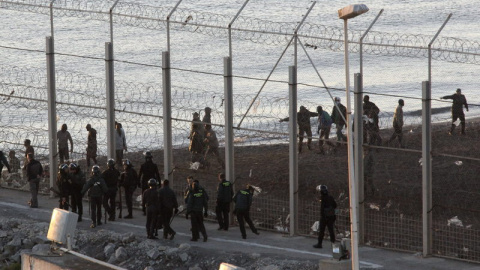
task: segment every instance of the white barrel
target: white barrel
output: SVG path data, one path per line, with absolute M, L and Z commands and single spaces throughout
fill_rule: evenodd
M 51 221 L 49 227 L 47 238 L 52 241 L 63 244 L 66 243 L 67 238 L 68 234 L 73 239 L 75 231 L 77 225 L 78 215 L 75 213 L 64 210 L 63 209 L 55 208 L 53 211 Z

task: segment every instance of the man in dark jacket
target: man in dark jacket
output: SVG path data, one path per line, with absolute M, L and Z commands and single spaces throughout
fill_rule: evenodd
M 233 194 L 232 184 L 225 179 L 225 173 L 219 173 L 218 176 L 219 184 L 217 189 L 216 212 L 217 219 L 219 224 L 218 230 L 223 230 L 228 231 L 229 225 L 229 218 L 230 204 L 232 200 Z
M 104 197 L 103 201 L 103 205 L 109 216 L 108 221 L 115 221 L 116 209 L 116 201 L 115 203 L 117 193 L 120 176 L 120 171 L 115 168 L 116 163 L 114 159 L 110 158 L 107 162 L 108 168 L 102 172 L 102 176 L 107 186 L 108 190 Z
M 254 188 L 247 184 L 246 189 L 240 190 L 237 192 L 233 199 L 235 203 L 235 207 L 234 214 L 236 214 L 243 240 L 246 239 L 245 220 L 254 234 L 259 235 L 259 233 L 255 227 L 250 217 L 249 213 L 252 202 L 254 192 Z
M 150 188 L 143 192 L 142 201 L 142 206 L 145 207 L 147 214 L 146 224 L 147 236 L 148 239 L 159 239 L 153 234 L 156 228 L 158 212 L 159 212 L 159 195 L 157 189 L 157 183 L 156 179 L 151 178 L 147 183 Z
M 71 190 L 71 204 L 72 212 L 79 214 L 78 222 L 82 222 L 83 209 L 82 196 L 81 192 L 86 182 L 85 175 L 81 170 L 79 166 L 75 163 L 71 163 L 69 166 L 70 173 L 69 174 L 72 183 L 71 184 L 72 189 Z
M 63 209 L 68 211 L 71 192 L 72 189 L 71 184 L 72 182 L 69 175 L 69 166 L 66 164 L 62 164 L 59 166 L 59 170 L 57 174 L 56 184 L 59 190 L 59 197 L 60 195 L 59 202 L 59 209 Z
M 176 232 L 171 228 L 170 223 L 173 215 L 178 213 L 178 204 L 177 200 L 176 195 L 173 190 L 169 186 L 169 180 L 165 179 L 163 182 L 163 187 L 159 191 L 160 211 L 162 218 L 163 231 L 164 239 L 167 239 L 170 234 L 170 240 L 173 240 L 174 236 L 175 236 Z
M 317 248 L 322 248 L 322 244 L 324 236 L 325 229 L 327 226 L 330 236 L 330 240 L 333 244 L 335 241 L 335 236 L 333 226 L 334 228 L 334 223 L 336 219 L 336 215 L 335 210 L 337 206 L 336 202 L 332 196 L 328 194 L 328 189 L 326 185 L 322 185 L 318 188 L 321 193 L 321 204 L 320 215 L 321 213 L 319 229 L 318 243 L 312 247 Z
M 318 113 L 312 112 L 311 112 L 303 106 L 300 106 L 300 109 L 298 113 L 297 111 L 297 122 L 299 129 L 299 140 L 298 151 L 300 154 L 302 150 L 303 140 L 306 132 L 307 136 L 307 145 L 308 149 L 311 149 L 312 133 L 311 129 L 310 118 L 318 116 Z M 281 119 L 280 118 L 280 122 L 289 121 L 289 117 Z
M 0 174 L 3 169 L 3 166 L 6 166 L 8 170 L 9 173 L 11 173 L 11 169 L 7 159 L 4 154 L 3 151 L 0 151 Z
M 27 154 L 28 162 L 26 165 L 26 172 L 31 194 L 31 199 L 29 203 L 31 208 L 38 208 L 38 201 L 37 197 L 39 189 L 39 185 L 41 177 L 43 173 L 43 168 L 40 162 L 34 159 L 34 157 L 33 153 L 29 153 Z
M 102 198 L 103 194 L 107 192 L 108 190 L 104 180 L 101 176 L 100 168 L 97 164 L 92 167 L 92 175 L 85 185 L 82 190 L 82 197 L 88 190 L 89 192 L 88 196 L 90 200 L 91 206 L 91 215 L 92 223 L 90 227 L 94 228 L 99 225 L 102 225 L 101 219 L 102 217 L 102 213 L 101 209 L 102 203 Z
M 151 153 L 152 152 L 145 152 L 144 157 L 145 155 L 145 163 L 141 165 L 138 176 L 141 182 L 142 194 L 144 194 L 144 191 L 149 188 L 148 183 L 148 182 L 151 178 L 158 180 L 156 181 L 160 181 L 160 177 L 159 170 L 157 164 L 153 163 L 153 157 Z M 146 210 L 142 204 L 142 207 L 143 215 L 146 215 Z
M 463 111 L 463 107 L 464 105 L 467 112 L 469 111 L 467 102 L 465 96 L 461 93 L 461 89 L 459 87 L 456 91 L 456 94 L 441 97 L 441 99 L 451 99 L 453 100 L 452 109 L 451 107 L 452 117 L 452 124 L 449 133 L 452 136 L 455 126 L 454 122 L 458 119 L 460 119 L 461 123 L 461 135 L 465 135 L 465 116 Z
M 125 190 L 125 199 L 127 207 L 128 213 L 129 214 L 123 218 L 127 219 L 131 219 L 133 218 L 132 214 L 133 208 L 133 194 L 136 188 L 140 185 L 137 173 L 136 172 L 133 168 L 133 166 L 131 162 L 127 159 L 122 162 L 124 163 L 123 164 L 124 172 L 122 172 L 120 182 L 121 186 L 123 186 Z
M 346 141 L 346 136 L 342 134 L 342 130 L 346 125 L 346 121 L 345 123 L 347 116 L 346 108 L 345 106 L 341 104 L 341 100 L 339 97 L 335 97 L 334 100 L 336 106 L 333 107 L 331 115 L 333 123 L 335 123 L 336 127 L 337 141 Z
M 369 122 L 365 123 L 364 128 L 364 143 L 367 143 L 367 136 L 368 134 L 368 143 L 372 145 L 381 145 L 382 140 L 379 134 L 379 114 L 380 110 L 375 103 L 371 102 L 368 95 L 365 95 L 363 99 L 364 103 L 363 104 L 363 113 L 369 118 L 373 120 L 373 122 Z
M 208 216 L 208 197 L 205 191 L 200 186 L 198 180 L 194 180 L 192 189 L 188 196 L 187 211 L 186 218 L 191 217 L 192 235 L 191 241 L 198 241 L 199 237 L 199 231 L 201 232 L 203 237 L 203 241 L 206 242 L 208 237 L 205 228 L 203 221 L 203 218 Z

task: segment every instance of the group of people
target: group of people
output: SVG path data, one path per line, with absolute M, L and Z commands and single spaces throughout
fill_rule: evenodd
M 225 168 L 225 164 L 219 153 L 219 143 L 217 138 L 216 133 L 212 128 L 211 121 L 211 113 L 212 111 L 210 107 L 205 107 L 204 110 L 205 114 L 200 122 L 200 116 L 198 112 L 194 112 L 190 130 L 189 138 L 190 142 L 189 146 L 189 150 L 191 153 L 191 163 L 199 162 L 202 168 L 209 168 L 208 155 L 214 155 L 223 170 Z
M 339 97 L 334 97 L 334 105 L 331 114 L 323 110 L 322 106 L 317 106 L 317 112 L 312 112 L 302 105 L 297 113 L 298 133 L 299 138 L 298 153 L 302 152 L 304 136 L 307 135 L 307 146 L 311 151 L 312 133 L 310 119 L 312 117 L 318 117 L 318 125 L 317 134 L 319 134 L 319 144 L 320 154 L 324 154 L 323 145 L 325 143 L 335 148 L 335 145 L 327 139 L 329 139 L 330 131 L 332 124 L 336 125 L 337 146 L 339 141 L 346 141 L 346 137 L 342 131 L 346 124 L 346 118 L 347 112 Z M 382 145 L 382 138 L 379 133 L 379 116 L 380 110 L 376 104 L 370 101 L 370 97 L 366 94 L 363 99 L 363 143 L 371 145 Z M 468 112 L 468 105 L 465 97 L 462 93 L 459 87 L 455 94 L 441 97 L 441 99 L 453 99 L 452 110 L 452 123 L 448 133 L 452 135 L 456 126 L 455 123 L 460 118 L 461 129 L 460 134 L 465 136 L 465 115 L 463 111 L 464 106 Z M 393 121 L 393 133 L 388 141 L 390 143 L 397 139 L 400 147 L 404 148 L 403 135 L 403 108 L 405 105 L 404 99 L 399 99 L 398 104 L 394 112 Z M 280 120 L 280 122 L 289 121 L 289 116 Z
M 219 225 L 218 230 L 228 231 L 230 219 L 229 213 L 231 203 L 235 202 L 235 207 L 233 212 L 237 217 L 238 222 L 242 238 L 246 239 L 245 221 L 247 223 L 254 234 L 259 234 L 252 221 L 249 213 L 252 202 L 254 191 L 253 186 L 247 185 L 245 189 L 241 189 L 234 196 L 233 191 L 233 184 L 227 180 L 224 173 L 219 173 L 218 178 L 219 182 L 217 190 L 216 205 L 215 211 L 217 219 Z M 184 193 L 184 199 L 187 206 L 186 219 L 190 217 L 191 223 L 192 236 L 191 241 L 198 241 L 201 232 L 203 237 L 203 241 L 206 242 L 208 238 L 203 221 L 204 217 L 208 217 L 208 203 L 209 197 L 206 191 L 200 184 L 198 180 L 194 180 L 193 176 L 187 176 L 187 187 Z

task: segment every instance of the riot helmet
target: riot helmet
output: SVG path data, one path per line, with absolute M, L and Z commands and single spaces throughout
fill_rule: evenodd
M 69 169 L 72 170 L 77 170 L 79 168 L 77 164 L 76 163 L 72 163 L 69 165 Z
M 148 180 L 148 186 L 151 187 L 155 187 L 157 184 L 157 180 L 154 178 L 152 178 Z
M 98 165 L 94 165 L 93 167 L 92 165 L 92 175 L 96 175 L 96 176 L 100 174 L 100 167 Z
M 115 164 L 115 160 L 111 158 L 109 160 L 108 158 L 107 165 L 109 168 L 114 168 Z
M 123 166 L 132 167 L 132 163 L 129 161 L 131 160 L 125 159 L 122 164 Z

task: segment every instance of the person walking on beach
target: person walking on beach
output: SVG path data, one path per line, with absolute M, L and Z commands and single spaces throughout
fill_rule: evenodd
M 364 127 L 364 143 L 367 142 L 367 134 L 368 136 L 368 144 L 373 144 L 380 145 L 382 144 L 382 140 L 379 134 L 379 114 L 380 110 L 375 103 L 371 102 L 368 95 L 365 95 L 363 99 L 364 103 L 363 104 L 363 112 L 368 118 L 374 120 L 371 122 L 367 122 Z
M 218 230 L 223 230 L 228 231 L 229 225 L 229 218 L 230 204 L 232 200 L 233 194 L 233 190 L 231 182 L 227 181 L 224 173 L 219 173 L 218 176 L 219 184 L 217 190 L 216 210 L 215 208 L 218 223 L 219 225 Z
M 297 113 L 297 122 L 299 130 L 299 138 L 298 153 L 301 153 L 303 144 L 303 140 L 306 132 L 307 138 L 307 146 L 309 150 L 311 150 L 312 134 L 310 120 L 311 117 L 315 117 L 319 115 L 317 114 L 319 113 L 311 112 L 305 107 L 300 105 L 300 109 Z M 287 118 L 280 119 L 280 122 L 289 121 L 289 117 L 285 117 Z
M 67 130 L 67 126 L 68 125 L 64 124 L 61 126 L 61 130 L 57 132 L 58 149 L 58 153 L 60 161 L 60 163 L 64 163 L 66 162 L 64 161 L 69 159 L 69 152 L 72 153 L 73 151 L 73 142 L 72 138 L 70 134 Z M 68 147 L 68 146 L 68 142 L 70 142 L 70 151 Z
M 323 146 L 324 144 L 325 143 L 331 146 L 336 147 L 333 143 L 328 140 L 332 123 L 332 119 L 328 112 L 324 111 L 321 105 L 317 107 L 318 119 L 318 127 L 317 132 L 319 135 L 319 152 L 320 154 L 324 154 Z
M 334 100 L 336 106 L 334 106 L 331 115 L 333 122 L 336 126 L 336 129 L 337 141 L 345 141 L 347 140 L 346 136 L 342 133 L 342 129 L 346 126 L 346 108 L 342 103 L 341 105 L 341 100 L 339 97 L 335 97 Z M 339 143 L 336 144 L 339 145 Z
M 97 163 L 96 159 L 97 155 L 97 131 L 93 128 L 92 128 L 90 124 L 86 124 L 86 130 L 88 131 L 87 144 L 86 155 L 87 167 L 90 167 L 90 159 L 92 159 L 95 166 Z
M 325 229 L 328 228 L 331 243 L 335 242 L 334 224 L 336 219 L 335 208 L 336 210 L 337 205 L 333 197 L 328 193 L 328 189 L 326 185 L 320 185 L 320 187 L 316 189 L 319 190 L 321 194 L 320 222 L 319 229 L 319 233 L 318 240 L 317 244 L 313 245 L 314 248 L 322 248 L 322 244 L 324 236 Z
M 403 148 L 402 137 L 403 137 L 402 130 L 404 122 L 403 121 L 403 110 L 404 102 L 403 98 L 398 100 L 398 105 L 395 110 L 393 120 L 393 124 L 394 132 L 388 142 L 388 143 L 392 142 L 395 138 L 398 138 L 398 141 L 401 148 Z
M 441 97 L 441 99 L 451 99 L 453 100 L 452 109 L 451 107 L 452 117 L 452 122 L 451 127 L 448 134 L 452 135 L 455 127 L 455 122 L 459 119 L 460 119 L 461 125 L 461 135 L 465 135 L 465 115 L 463 109 L 464 105 L 467 112 L 469 111 L 467 101 L 465 97 L 461 92 L 461 88 L 458 88 L 455 94 Z
M 234 213 L 237 217 L 238 222 L 241 233 L 243 239 L 246 239 L 245 221 L 247 223 L 254 234 L 259 235 L 258 231 L 255 227 L 250 217 L 249 213 L 252 202 L 254 192 L 254 188 L 251 185 L 247 184 L 246 188 L 237 192 L 233 199 L 235 206 Z
M 26 172 L 31 194 L 31 199 L 29 202 L 30 207 L 33 208 L 38 208 L 38 201 L 37 197 L 39 189 L 39 185 L 41 177 L 43 173 L 43 168 L 40 162 L 34 159 L 34 157 L 33 153 L 28 153 L 27 155 L 28 161 L 26 165 Z
M 102 197 L 108 190 L 104 180 L 101 176 L 100 168 L 97 164 L 92 167 L 92 175 L 91 177 L 84 186 L 82 190 L 82 197 L 88 190 L 89 192 L 90 205 L 91 217 L 92 223 L 90 227 L 93 228 L 102 224 L 101 220 L 102 216 L 101 205 L 102 207 Z

